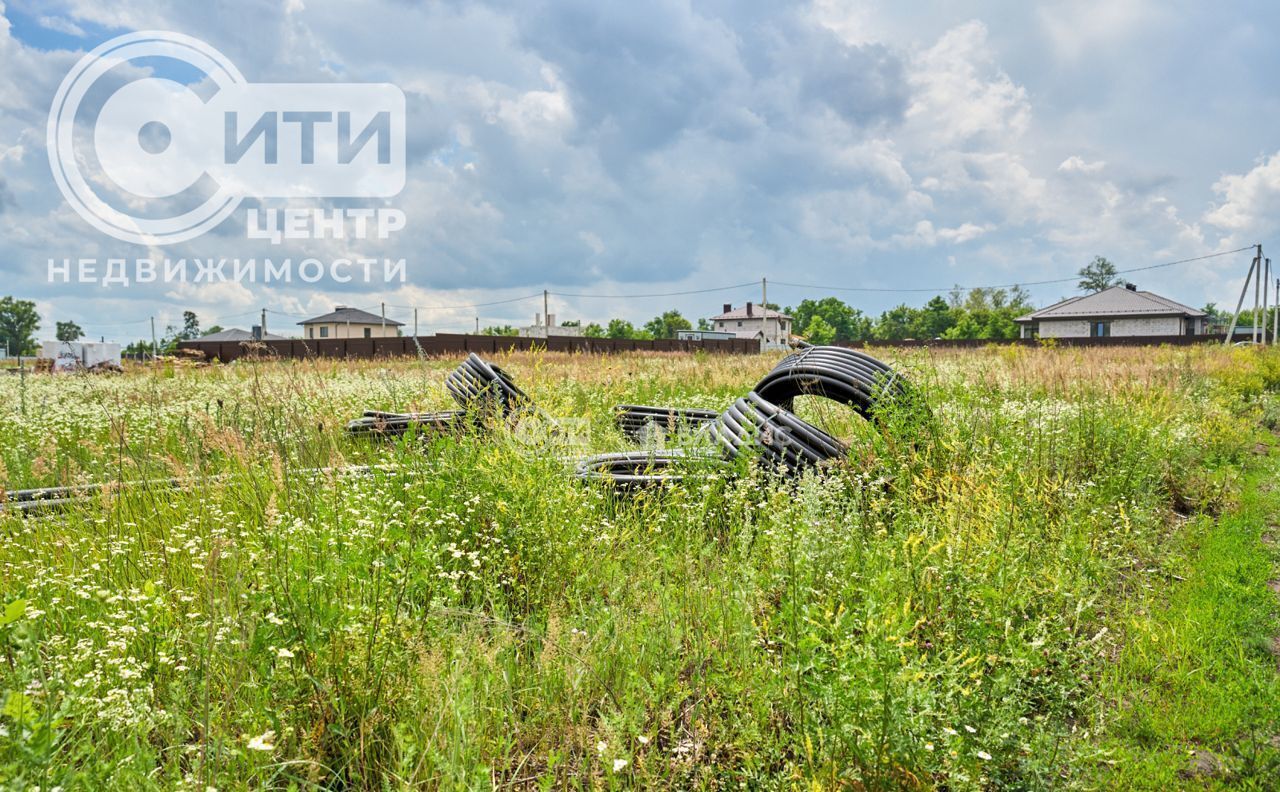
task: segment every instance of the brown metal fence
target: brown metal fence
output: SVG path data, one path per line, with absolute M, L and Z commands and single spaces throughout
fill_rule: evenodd
M 1226 338 L 1225 334 L 1206 335 L 1079 337 L 1044 339 L 1020 339 L 1002 340 L 980 339 L 960 339 L 902 340 L 888 341 L 878 340 L 847 342 L 840 345 L 858 349 L 927 347 L 932 348 L 976 348 L 993 344 L 1027 346 L 1060 346 L 1081 347 L 1104 346 L 1155 346 L 1164 345 L 1185 346 L 1209 343 L 1221 344 Z
M 326 339 L 296 339 L 260 342 L 251 345 L 240 342 L 209 342 L 197 340 L 179 342 L 179 349 L 200 351 L 208 358 L 228 362 L 249 354 L 265 354 L 280 358 L 384 358 L 422 355 L 433 356 L 455 356 L 472 352 L 487 354 L 538 349 L 556 352 L 607 353 L 634 351 L 682 352 L 703 351 L 720 354 L 754 354 L 760 351 L 759 341 L 750 339 L 656 340 L 608 339 L 576 337 L 553 337 L 549 339 L 461 334 L 437 334 L 432 336 L 380 338 Z

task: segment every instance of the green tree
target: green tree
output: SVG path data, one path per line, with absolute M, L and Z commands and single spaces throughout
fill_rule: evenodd
M 696 329 L 703 331 L 711 331 L 715 329 L 712 322 L 706 318 L 699 318 L 697 321 Z
M 679 311 L 670 310 L 646 323 L 644 330 L 652 337 L 664 339 L 676 337 L 678 331 L 692 329 L 692 325 Z
M 605 337 L 605 331 L 603 327 L 597 323 L 592 322 L 586 325 L 583 329 L 583 336 L 590 338 L 601 338 Z
M 509 325 L 503 325 L 501 326 L 487 326 L 480 331 L 480 335 L 495 336 L 503 336 L 505 337 L 516 336 L 520 333 L 517 329 Z
M 1078 284 L 1079 290 L 1091 293 L 1098 292 L 1121 283 L 1116 266 L 1102 256 L 1095 256 L 1092 262 L 1079 270 L 1078 274 L 1081 278 Z
M 864 340 L 872 337 L 872 322 L 859 310 L 851 307 L 835 297 L 828 297 L 817 301 L 809 299 L 803 300 L 796 309 L 788 308 L 783 312 L 792 316 L 794 332 L 807 338 L 812 334 L 809 326 L 814 317 L 820 317 L 835 330 L 834 343 Z
M 192 340 L 197 338 L 201 335 L 198 316 L 192 311 L 183 311 L 183 328 L 180 334 L 181 340 Z
M 810 320 L 806 328 L 805 338 L 811 343 L 817 345 L 830 345 L 836 340 L 836 329 L 831 325 L 820 315 L 815 315 Z
M 61 342 L 74 342 L 85 336 L 81 327 L 73 321 L 59 321 L 55 323 L 55 338 Z
M 130 357 L 149 357 L 154 354 L 154 350 L 150 341 L 146 340 L 139 340 L 126 345 L 122 351 L 122 355 Z
M 975 339 L 983 337 L 984 328 L 973 313 L 962 312 L 956 323 L 942 334 L 944 339 Z
M 631 339 L 637 337 L 637 332 L 634 326 L 628 321 L 620 319 L 612 319 L 608 324 L 605 334 L 607 338 L 616 339 Z
M 201 336 L 206 336 L 221 332 L 225 329 L 219 325 L 215 325 L 208 328 L 204 330 L 201 334 Z
M 911 337 L 911 328 L 914 322 L 916 310 L 902 304 L 882 313 L 873 328 L 873 336 L 878 339 L 885 340 L 903 340 Z
M 565 321 L 560 324 L 561 327 L 581 327 L 581 320 L 571 320 L 569 321 Z
M 39 329 L 40 323 L 35 303 L 28 300 L 19 300 L 12 297 L 0 298 L 0 340 L 13 355 L 34 355 L 36 351 L 35 333 Z
M 909 329 L 912 337 L 923 339 L 939 338 L 957 322 L 956 313 L 950 306 L 946 300 L 940 296 L 935 296 L 919 311 L 915 312 Z

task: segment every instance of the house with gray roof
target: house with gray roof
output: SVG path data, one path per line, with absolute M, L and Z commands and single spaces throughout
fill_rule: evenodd
M 262 339 L 258 339 L 253 332 L 237 328 L 230 328 L 218 332 L 207 334 L 196 339 L 202 342 L 243 342 L 259 340 L 287 340 L 285 337 L 269 333 L 264 334 Z
M 1139 290 L 1135 284 L 1122 284 L 1091 294 L 1073 297 L 1015 319 L 1024 338 L 1078 338 L 1082 337 L 1202 335 L 1207 332 L 1207 316 L 1204 312 L 1150 292 Z
M 338 305 L 333 312 L 299 322 L 305 329 L 306 339 L 359 338 L 397 337 L 404 323 L 382 317 L 357 308 Z

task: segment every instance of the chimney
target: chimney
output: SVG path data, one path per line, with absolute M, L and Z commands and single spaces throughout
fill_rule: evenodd
M 749 300 L 746 304 L 746 313 L 747 317 L 753 317 L 753 304 Z
M 1126 283 L 1125 288 L 1130 291 L 1136 292 L 1137 288 L 1136 284 L 1132 283 Z
M 534 326 L 536 327 L 542 325 L 542 317 L 541 313 L 535 313 L 535 321 Z
M 555 326 L 555 315 L 548 313 L 547 316 L 547 326 L 550 327 Z
M 727 313 L 731 312 L 732 308 L 731 304 L 725 303 L 727 304 L 723 304 L 723 309 L 722 313 L 728 314 Z
M 349 307 L 348 306 L 339 304 L 335 306 L 335 311 L 340 311 L 345 310 Z
M 262 326 L 258 325 L 253 325 L 251 329 L 251 333 L 252 337 L 255 341 L 259 341 L 263 340 Z

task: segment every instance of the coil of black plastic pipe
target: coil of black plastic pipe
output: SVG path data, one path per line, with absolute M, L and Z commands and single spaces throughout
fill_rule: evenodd
M 745 453 L 757 453 L 766 462 L 785 467 L 789 472 L 796 473 L 830 460 L 841 458 L 847 453 L 847 448 L 840 441 L 752 391 L 746 396 L 735 401 L 710 427 L 710 434 L 728 456 L 734 458 Z
M 843 347 L 813 346 L 788 355 L 757 383 L 754 390 L 761 398 L 784 410 L 792 409 L 796 396 L 817 395 L 848 405 L 865 418 L 874 418 L 878 410 L 909 395 L 909 384 L 886 364 L 860 351 Z
M 401 436 L 413 430 L 423 434 L 437 434 L 449 431 L 457 431 L 478 424 L 486 414 L 505 418 L 534 409 L 532 402 L 505 371 L 472 353 L 461 365 L 446 377 L 446 388 L 463 409 L 459 410 L 422 413 L 398 413 L 367 410 L 361 417 L 347 424 L 346 431 L 352 435 L 387 437 Z
M 668 435 L 713 422 L 720 414 L 713 410 L 623 404 L 614 406 L 615 423 L 625 436 L 636 442 L 642 442 L 650 432 L 656 429 Z
M 467 359 L 446 378 L 446 386 L 457 402 L 468 410 L 485 409 L 503 417 L 528 411 L 532 408 L 531 400 L 514 382 L 510 376 L 500 368 L 471 353 Z
M 474 422 L 473 417 L 464 410 L 459 410 L 419 413 L 394 413 L 368 410 L 364 412 L 361 418 L 352 421 L 345 426 L 347 433 L 355 436 L 364 435 L 373 435 L 387 437 L 397 437 L 413 432 L 420 434 L 436 434 L 461 430 Z
M 688 452 L 682 449 L 659 451 L 635 451 L 601 454 L 587 457 L 576 463 L 575 476 L 582 481 L 606 483 L 619 489 L 634 490 L 655 485 L 678 483 L 692 477 L 705 475 L 708 471 L 729 468 L 728 460 L 713 455 Z

